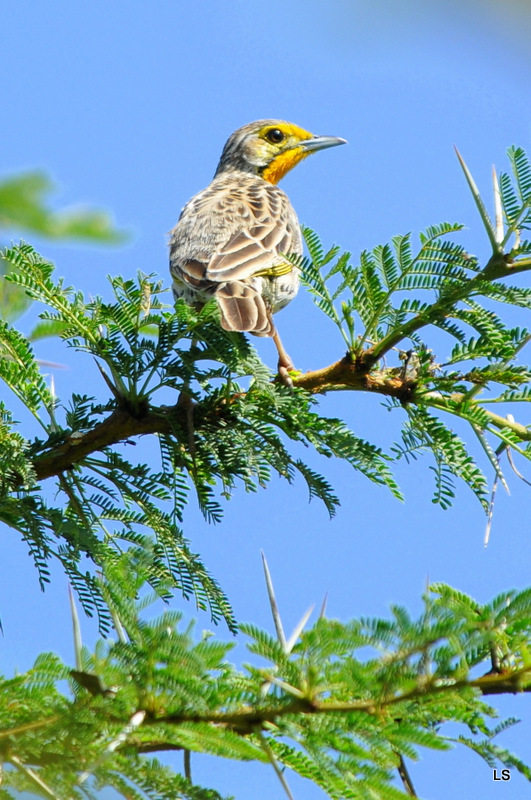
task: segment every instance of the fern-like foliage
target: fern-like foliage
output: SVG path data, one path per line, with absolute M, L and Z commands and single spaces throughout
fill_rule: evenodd
M 430 228 L 420 236 L 420 249 L 413 255 L 412 234 L 394 237 L 391 245 L 379 245 L 372 251 L 362 252 L 358 266 L 352 266 L 350 253 L 341 254 L 337 246 L 325 253 L 317 235 L 307 227 L 303 231 L 310 257 L 299 261 L 305 283 L 316 298 L 316 303 L 338 326 L 347 344 L 356 352 L 361 350 L 365 344 L 384 339 L 401 330 L 405 323 L 416 315 L 424 313 L 429 307 L 429 303 L 423 303 L 419 300 L 411 301 L 403 296 L 404 292 L 423 290 L 441 291 L 451 284 L 468 280 L 470 274 L 478 273 L 478 263 L 459 245 L 443 239 L 446 235 L 462 230 L 462 225 L 445 223 Z
M 489 410 L 493 403 L 528 402 L 531 379 L 531 368 L 518 361 L 531 336 L 528 330 L 508 325 L 497 310 L 505 305 L 525 309 L 531 308 L 531 290 L 505 282 L 531 268 L 531 241 L 521 237 L 529 228 L 531 197 L 531 166 L 523 150 L 514 147 L 508 151 L 513 175 L 502 173 L 494 189 L 503 213 L 495 231 L 466 166 L 462 163 L 490 240 L 494 244 L 492 257 L 484 266 L 460 244 L 447 238 L 461 230 L 462 225 L 445 223 L 427 228 L 416 247 L 411 234 L 395 236 L 392 242 L 362 253 L 357 264 L 336 247 L 326 252 L 315 232 L 304 229 L 309 258 L 297 260 L 305 282 L 320 309 L 334 322 L 348 348 L 348 356 L 359 379 L 355 382 L 343 369 L 344 385 L 333 375 L 330 383 L 321 375 L 318 389 L 364 389 L 377 383 L 381 392 L 395 398 L 391 405 L 406 407 L 407 412 L 402 443 L 394 447 L 395 456 L 403 457 L 422 450 L 431 450 L 435 463 L 436 501 L 446 508 L 454 495 L 454 478 L 464 479 L 486 509 L 486 480 L 474 462 L 469 443 L 460 442 L 449 424 L 432 414 L 443 412 L 465 420 L 480 442 L 488 461 L 496 473 L 500 470 L 494 452 L 500 443 L 514 447 L 525 458 L 529 458 L 529 434 L 524 425 L 515 425 Z M 432 326 L 448 335 L 438 341 L 436 352 L 426 346 Z
M 314 376 L 295 376 L 293 390 L 275 381 L 244 336 L 222 331 L 213 302 L 197 312 L 180 301 L 173 310 L 163 303 L 163 284 L 144 275 L 134 279 L 112 278 L 112 299 L 87 299 L 54 277 L 53 266 L 25 243 L 5 251 L 4 261 L 13 267 L 8 281 L 44 307 L 37 335 L 56 334 L 73 348 L 96 361 L 102 378 L 99 391 L 59 402 L 46 385 L 28 339 L 4 320 L 0 327 L 0 378 L 38 423 L 36 439 L 25 441 L 6 411 L 1 440 L 6 455 L 0 518 L 23 534 L 44 585 L 48 579 L 50 557 L 59 559 L 78 590 L 86 612 L 100 614 L 102 626 L 108 623 L 90 566 L 115 559 L 124 546 L 151 554 L 151 584 L 164 586 L 169 577 L 184 595 L 235 627 L 227 599 L 183 534 L 184 512 L 192 491 L 207 521 L 216 523 L 222 516 L 222 500 L 240 486 L 252 492 L 278 474 L 291 482 L 298 475 L 306 482 L 310 496 L 321 499 L 332 516 L 339 501 L 326 479 L 293 454 L 292 443 L 302 443 L 326 457 L 341 457 L 370 479 L 400 495 L 390 469 L 389 457 L 348 429 L 342 421 L 320 415 L 315 394 L 330 389 L 368 390 L 390 397 L 390 408 L 406 409 L 401 442 L 393 447 L 394 458 L 408 458 L 427 450 L 434 456 L 435 499 L 444 509 L 452 502 L 456 479 L 466 482 L 486 509 L 489 485 L 467 441 L 453 430 L 452 417 L 465 421 L 484 454 L 487 468 L 502 478 L 496 448 L 508 447 L 529 459 L 531 452 L 528 428 L 492 412 L 492 404 L 529 400 L 531 369 L 518 361 L 531 333 L 506 323 L 497 308 L 530 308 L 531 291 L 506 283 L 508 278 L 531 267 L 531 243 L 520 238 L 529 217 L 529 165 L 522 150 L 510 150 L 513 177 L 500 176 L 500 202 L 505 215 L 494 232 L 483 204 L 475 197 L 495 252 L 484 267 L 451 238 L 462 226 L 446 223 L 426 229 L 416 247 L 410 234 L 394 237 L 392 242 L 362 253 L 357 264 L 336 246 L 326 251 L 315 232 L 304 229 L 309 257 L 296 262 L 321 311 L 336 324 L 348 353 L 341 363 Z M 157 434 L 161 460 L 152 467 L 130 458 L 120 444 L 140 434 Z M 453 342 L 444 354 L 434 353 L 424 342 L 430 326 L 443 331 L 443 343 Z M 51 477 L 57 481 L 57 503 L 51 505 L 34 490 L 39 481 Z M 166 406 L 168 391 L 173 393 L 173 405 Z
M 337 247 L 326 249 L 312 230 L 304 230 L 309 257 L 293 259 L 321 311 L 339 330 L 343 357 L 330 367 L 292 376 L 293 387 L 275 381 L 244 335 L 222 331 L 214 302 L 198 309 L 165 303 L 162 282 L 141 273 L 136 279 L 111 278 L 108 296 L 89 300 L 54 275 L 53 265 L 24 242 L 1 255 L 0 379 L 13 401 L 0 403 L 0 520 L 22 534 L 44 587 L 49 579 L 51 558 L 60 561 L 87 614 L 97 614 L 103 634 L 115 629 L 117 640 L 106 637 L 92 651 L 76 646 L 75 670 L 43 653 L 29 672 L 0 680 L 0 761 L 4 764 L 0 800 L 26 790 L 50 798 L 92 798 L 105 786 L 133 800 L 220 800 L 217 791 L 193 784 L 187 757 L 183 776 L 161 763 L 154 754 L 170 750 L 271 764 L 284 783 L 291 771 L 313 782 L 333 799 L 394 800 L 405 797 L 396 777 L 406 760 L 417 760 L 423 748 L 442 750 L 463 744 L 493 766 L 505 764 L 531 780 L 531 767 L 496 741 L 515 720 L 491 725 L 495 711 L 483 697 L 531 690 L 531 590 L 502 593 L 486 606 L 447 586 L 433 586 L 418 619 L 396 605 L 388 619 L 361 619 L 346 623 L 323 619 L 289 645 L 250 624 L 240 626 L 250 642 L 251 663 L 242 671 L 227 661 L 231 645 L 182 627 L 181 614 L 169 609 L 156 619 L 143 614 L 152 599 L 168 599 L 176 591 L 237 631 L 229 601 L 185 534 L 187 505 L 194 496 L 207 522 L 218 523 L 226 500 L 239 486 L 252 493 L 278 475 L 291 482 L 300 477 L 333 517 L 339 501 L 329 481 L 298 456 L 301 444 L 324 458 L 341 458 L 364 476 L 401 497 L 390 469 L 391 457 L 409 460 L 426 451 L 433 455 L 436 503 L 449 507 L 458 481 L 464 482 L 488 510 L 488 483 L 467 440 L 467 430 L 494 478 L 504 480 L 498 458 L 504 448 L 531 459 L 531 430 L 507 413 L 531 398 L 531 369 L 521 361 L 531 333 L 505 320 L 505 310 L 531 308 L 531 291 L 513 280 L 531 268 L 531 241 L 523 238 L 531 223 L 531 167 L 522 149 L 510 148 L 511 175 L 502 173 L 494 185 L 496 216 L 494 225 L 462 158 L 461 162 L 493 252 L 485 265 L 454 240 L 461 224 L 431 225 L 419 238 L 401 234 L 353 259 Z M 57 215 L 44 209 L 41 197 L 48 187 L 38 175 L 0 184 L 0 225 L 21 225 L 49 236 L 116 237 L 107 220 L 97 215 Z M 404 418 L 401 439 L 389 456 L 348 429 L 343 421 L 320 415 L 317 395 L 333 390 L 367 391 L 384 397 Z M 96 375 L 87 393 L 59 399 L 44 378 L 30 342 L 48 334 L 60 337 Z M 29 337 L 11 324 L 30 302 L 40 303 L 42 319 Z M 156 442 L 156 457 L 148 463 L 128 445 L 146 435 Z M 21 409 L 34 420 L 33 430 L 16 423 Z
M 293 772 L 317 784 L 329 797 L 396 799 L 406 797 L 396 781 L 399 758 L 416 761 L 425 747 L 442 751 L 461 743 L 493 765 L 511 766 L 531 781 L 530 766 L 495 741 L 514 720 L 491 726 L 496 710 L 484 701 L 482 694 L 531 689 L 529 650 L 531 643 L 531 591 L 504 593 L 485 606 L 446 585 L 434 586 L 418 619 L 396 606 L 388 619 L 364 619 L 343 623 L 323 618 L 302 635 L 289 654 L 271 635 L 250 625 L 241 626 L 250 640 L 251 664 L 242 672 L 227 661 L 231 645 L 182 627 L 179 613 L 169 611 L 148 622 L 144 617 L 147 597 L 138 605 L 133 596 L 145 577 L 134 570 L 128 557 L 122 557 L 109 567 L 101 588 L 121 632 L 117 641 L 107 639 L 79 652 L 77 668 L 72 671 L 51 654 L 43 654 L 28 673 L 0 682 L 0 748 L 4 761 L 17 769 L 5 770 L 3 788 L 5 798 L 17 790 L 45 789 L 49 796 L 83 798 L 90 789 L 112 786 L 121 797 L 208 800 L 218 797 L 215 790 L 195 786 L 190 779 L 162 765 L 154 753 L 184 749 L 235 760 L 270 762 L 285 769 L 284 780 Z M 66 677 L 70 683 L 70 693 L 61 686 Z
M 326 479 L 290 452 L 289 442 L 301 442 L 327 457 L 341 457 L 369 478 L 401 496 L 389 468 L 389 458 L 377 448 L 353 434 L 340 420 L 323 417 L 316 412 L 316 401 L 309 393 L 271 382 L 271 375 L 243 336 L 222 331 L 213 304 L 198 313 L 181 302 L 171 311 L 162 302 L 162 284 L 142 275 L 136 280 L 112 279 L 113 303 L 97 298 L 87 303 L 80 293 L 54 279 L 52 266 L 25 243 L 6 251 L 4 258 L 16 268 L 8 279 L 46 307 L 41 316 L 68 345 L 96 360 L 102 377 L 101 386 L 111 397 L 73 396 L 68 403 L 59 403 L 45 384 L 27 338 L 4 322 L 0 334 L 6 358 L 0 361 L 0 376 L 23 404 L 31 410 L 45 434 L 24 445 L 25 467 L 10 470 L 13 476 L 0 501 L 0 517 L 23 534 L 35 561 L 43 585 L 48 579 L 50 557 L 59 558 L 76 589 L 87 613 L 98 612 L 102 626 L 109 625 L 90 570 L 81 567 L 85 557 L 99 566 L 116 557 L 124 546 L 151 554 L 150 582 L 154 586 L 172 581 L 185 597 L 194 597 L 199 608 L 209 608 L 214 621 L 223 617 L 232 629 L 235 625 L 226 597 L 185 538 L 182 527 L 185 508 L 192 490 L 207 521 L 218 522 L 222 514 L 221 498 L 229 496 L 238 485 L 252 492 L 278 474 L 291 482 L 298 474 L 306 482 L 310 496 L 321 499 L 332 516 L 339 501 Z M 161 458 L 157 467 L 134 461 L 118 446 L 120 442 L 142 432 L 158 434 Z M 34 491 L 33 474 L 38 479 L 55 476 L 61 503 L 51 507 Z M 175 406 L 157 406 L 158 396 L 172 390 Z M 78 455 L 85 446 L 88 454 L 82 459 Z

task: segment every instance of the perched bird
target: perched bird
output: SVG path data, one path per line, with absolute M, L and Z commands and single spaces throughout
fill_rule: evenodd
M 313 152 L 345 143 L 344 139 L 327 136 L 316 136 L 293 124 L 279 120 L 266 119 L 250 123 L 236 130 L 227 141 L 212 182 L 185 205 L 178 222 L 170 234 L 170 268 L 175 299 L 184 298 L 188 304 L 202 304 L 215 296 L 220 310 L 222 327 L 229 331 L 244 331 L 260 336 L 270 336 L 274 339 L 279 356 L 278 369 L 285 380 L 293 364 L 283 347 L 271 315 L 290 303 L 299 289 L 299 270 L 284 257 L 288 254 L 302 255 L 302 239 L 297 216 L 286 194 L 276 185 L 290 169 Z

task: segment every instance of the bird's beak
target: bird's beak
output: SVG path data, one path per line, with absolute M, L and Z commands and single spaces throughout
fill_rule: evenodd
M 301 147 L 308 153 L 315 151 L 340 145 L 347 143 L 345 139 L 337 137 L 327 136 L 315 136 L 310 139 L 301 142 L 297 145 Z

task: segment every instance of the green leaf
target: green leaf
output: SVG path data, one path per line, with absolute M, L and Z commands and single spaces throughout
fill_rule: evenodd
M 26 293 L 22 287 L 12 284 L 5 280 L 5 275 L 13 269 L 0 255 L 0 318 L 10 322 L 14 321 L 24 313 L 31 304 L 31 299 Z
M 33 171 L 0 181 L 0 228 L 23 230 L 54 239 L 76 239 L 103 244 L 118 244 L 124 241 L 126 237 L 125 232 L 115 229 L 107 213 L 85 209 L 71 209 L 60 212 L 52 211 L 47 204 L 47 196 L 54 191 L 54 186 L 43 172 Z

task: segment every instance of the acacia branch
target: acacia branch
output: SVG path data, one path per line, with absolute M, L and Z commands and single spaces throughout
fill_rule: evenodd
M 147 434 L 169 434 L 182 438 L 184 448 L 189 448 L 190 408 L 180 401 L 173 406 L 147 407 L 139 412 L 122 405 L 117 408 L 104 420 L 85 433 L 73 433 L 32 461 L 37 480 L 43 480 L 58 475 L 80 463 L 93 453 L 101 451 L 108 447 Z M 325 394 L 332 391 L 361 391 L 395 398 L 402 403 L 424 404 L 466 419 L 468 414 L 459 412 L 459 403 L 465 401 L 470 405 L 471 400 L 463 394 L 456 393 L 447 397 L 437 392 L 416 394 L 417 385 L 413 379 L 404 377 L 401 369 L 387 369 L 369 372 L 364 358 L 354 359 L 348 354 L 340 360 L 326 367 L 292 377 L 294 386 L 305 390 L 312 394 Z M 231 405 L 225 400 L 218 407 L 205 409 L 200 403 L 193 404 L 193 432 L 200 432 L 203 425 L 208 421 L 210 427 L 217 422 L 225 422 Z M 521 441 L 531 441 L 531 429 L 487 410 L 478 404 L 487 416 L 491 425 L 501 430 L 505 428 L 516 434 Z
M 77 465 L 93 453 L 103 450 L 107 447 L 147 434 L 165 434 L 182 435 L 184 447 L 189 447 L 190 406 L 179 402 L 173 406 L 147 407 L 140 411 L 131 409 L 125 404 L 120 405 L 105 419 L 86 432 L 67 435 L 61 443 L 51 445 L 50 449 L 33 459 L 33 467 L 38 481 L 59 475 Z M 368 374 L 363 366 L 354 362 L 347 356 L 334 364 L 321 370 L 309 372 L 294 379 L 294 384 L 312 393 L 323 393 L 334 390 L 348 390 L 367 391 L 398 398 L 403 402 L 410 400 L 413 383 L 386 372 Z M 193 430 L 198 433 L 207 420 L 210 425 L 226 420 L 231 406 L 225 400 L 216 408 L 205 409 L 200 403 L 193 404 Z
M 375 369 L 376 365 L 388 351 L 423 327 L 443 318 L 456 303 L 481 291 L 481 284 L 529 270 L 531 265 L 526 259 L 513 264 L 508 256 L 495 253 L 481 272 L 468 281 L 449 288 L 434 304 L 376 343 L 356 355 L 349 353 L 340 360 L 326 367 L 293 377 L 293 385 L 314 394 L 324 394 L 331 391 L 363 391 L 396 398 L 403 403 L 424 403 L 459 416 L 459 403 L 472 398 L 457 394 L 447 398 L 435 391 L 415 397 L 416 382 L 398 369 Z M 175 434 L 181 429 L 188 432 L 182 443 L 189 448 L 190 408 L 179 403 L 170 407 L 146 407 L 141 413 L 122 404 L 106 419 L 84 434 L 73 434 L 34 459 L 33 464 L 37 481 L 56 476 L 82 462 L 86 457 L 107 447 L 141 435 L 158 433 Z M 523 441 L 531 441 L 531 429 L 488 411 L 480 406 L 492 425 L 498 429 L 509 428 Z M 201 403 L 194 405 L 193 425 L 196 432 L 201 428 Z M 452 408 L 448 403 L 449 398 L 452 402 Z
M 322 394 L 332 391 L 364 391 L 394 397 L 402 402 L 408 402 L 413 400 L 414 381 L 400 376 L 396 370 L 383 370 L 370 372 L 363 357 L 357 359 L 347 354 L 344 358 L 324 368 L 304 373 L 293 378 L 293 385 L 314 394 Z
M 470 402 L 466 395 L 459 393 L 455 393 L 447 397 L 435 392 L 425 393 L 422 398 L 425 404 L 437 409 L 460 416 L 459 409 L 459 403 L 464 402 Z M 511 431 L 516 434 L 521 441 L 531 441 L 531 428 L 525 426 L 512 420 L 492 412 L 486 409 L 478 403 L 477 405 L 487 417 L 490 424 L 500 430 L 506 429 Z M 461 418 L 468 419 L 464 413 Z M 458 406 L 450 405 L 450 401 Z
M 489 673 L 477 679 L 466 679 L 451 681 L 436 679 L 419 685 L 410 691 L 386 698 L 352 701 L 321 701 L 313 699 L 297 698 L 286 703 L 261 709 L 246 707 L 234 712 L 210 713 L 178 713 L 149 717 L 145 721 L 146 725 L 165 723 L 174 724 L 206 722 L 225 726 L 239 733 L 249 733 L 268 723 L 273 724 L 283 717 L 295 715 L 308 715 L 361 712 L 372 716 L 380 714 L 382 709 L 391 707 L 403 702 L 418 700 L 445 693 L 470 689 L 478 690 L 482 695 L 505 694 L 514 694 L 531 691 L 531 671 L 528 666 L 508 673 L 498 674 Z
M 491 282 L 530 270 L 531 265 L 528 260 L 522 260 L 516 263 L 511 260 L 511 256 L 495 252 L 487 264 L 479 273 L 469 280 L 452 285 L 442 292 L 438 300 L 423 311 L 413 317 L 398 329 L 392 331 L 369 349 L 364 352 L 364 363 L 369 369 L 401 341 L 426 326 L 445 318 L 450 310 L 459 302 L 465 299 L 482 293 L 481 289 L 485 282 Z
M 231 712 L 208 712 L 204 713 L 182 712 L 161 715 L 146 714 L 140 729 L 145 730 L 146 726 L 177 725 L 188 723 L 205 723 L 226 728 L 242 736 L 246 736 L 275 724 L 282 718 L 297 715 L 347 714 L 357 712 L 379 717 L 383 709 L 390 708 L 404 702 L 419 701 L 445 693 L 474 689 L 484 695 L 531 693 L 531 668 L 524 667 L 503 673 L 490 672 L 479 678 L 471 680 L 466 678 L 454 681 L 434 678 L 426 682 L 421 682 L 410 691 L 377 699 L 346 701 L 322 701 L 306 698 L 296 698 L 288 702 L 257 708 L 248 705 Z M 137 752 L 146 753 L 183 749 L 182 745 L 161 736 L 145 740 L 134 733 L 127 740 L 127 747 L 134 747 Z M 0 732 L 0 738 L 10 737 L 55 724 L 58 719 L 56 715 Z M 36 765 L 54 763 L 60 756 L 48 753 L 43 756 L 42 752 L 29 754 L 28 761 Z M 122 723 L 118 718 L 113 718 L 114 723 Z
M 103 421 L 86 433 L 69 435 L 65 441 L 34 459 L 33 464 L 37 480 L 42 480 L 59 474 L 71 468 L 91 454 L 111 445 L 119 443 L 140 435 L 159 432 L 169 432 L 178 420 L 179 410 L 176 406 L 166 410 L 161 408 L 151 409 L 141 416 L 135 416 L 125 408 L 117 408 Z
M 178 402 L 172 406 L 147 406 L 140 411 L 131 409 L 125 404 L 120 405 L 105 419 L 86 432 L 67 435 L 61 443 L 52 446 L 44 453 L 33 459 L 33 467 L 38 481 L 60 474 L 74 467 L 93 453 L 101 451 L 112 445 L 129 441 L 135 437 L 148 434 L 171 434 L 188 442 L 188 427 L 190 423 L 190 411 L 189 404 Z M 198 403 L 193 405 L 193 422 L 194 430 L 200 430 L 206 422 L 210 424 L 227 419 L 228 405 L 220 404 L 218 408 L 210 408 L 206 409 Z

